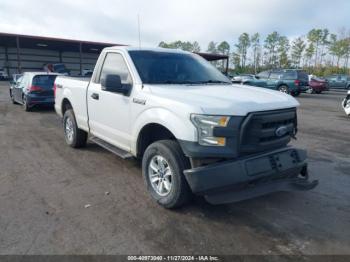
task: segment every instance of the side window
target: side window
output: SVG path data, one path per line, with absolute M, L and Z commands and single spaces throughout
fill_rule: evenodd
M 23 76 L 19 77 L 16 81 L 16 84 L 17 86 L 20 85 L 23 80 Z
M 133 84 L 132 83 L 132 79 L 124 59 L 121 54 L 115 53 L 107 53 L 101 70 L 100 77 L 98 82 L 100 83 L 102 79 L 106 77 L 106 75 L 110 74 L 119 75 L 121 79 L 122 84 L 129 85 Z
M 269 71 L 262 71 L 264 72 L 260 72 L 257 76 L 260 78 L 268 78 L 269 76 Z
M 272 79 L 277 79 L 275 80 L 280 79 L 281 73 L 279 72 L 273 72 L 271 73 L 269 78 Z
M 287 71 L 283 73 L 283 79 L 288 80 L 293 80 L 297 78 L 297 73 L 292 71 Z
M 342 75 L 341 77 L 341 81 L 347 81 L 347 76 L 346 75 Z

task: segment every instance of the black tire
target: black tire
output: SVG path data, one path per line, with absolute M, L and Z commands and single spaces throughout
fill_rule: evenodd
M 183 172 L 186 169 L 190 168 L 190 163 L 183 153 L 181 148 L 177 142 L 172 140 L 161 140 L 150 145 L 146 150 L 143 156 L 142 163 L 142 171 L 144 180 L 148 190 L 153 198 L 162 206 L 169 209 L 180 207 L 187 203 L 191 199 L 192 194 Z M 149 172 L 151 161 L 159 156 L 163 158 L 170 168 L 171 174 L 171 187 L 167 195 L 161 195 L 154 189 L 150 178 L 151 174 Z M 165 174 L 163 179 L 165 181 Z
M 68 145 L 73 148 L 80 148 L 85 146 L 87 141 L 87 134 L 85 131 L 78 128 L 76 120 L 74 113 L 72 109 L 68 109 L 65 113 L 63 117 L 63 125 L 65 140 Z M 70 126 L 69 129 L 72 133 L 68 134 L 68 130 L 67 128 L 68 122 Z
M 289 92 L 290 94 L 289 89 L 287 85 L 280 85 L 277 89 L 278 91 L 289 94 Z
M 14 98 L 11 91 L 10 92 L 10 97 L 12 104 L 17 104 L 17 103 Z
M 294 91 L 296 92 L 292 92 L 292 96 L 294 97 L 298 97 L 300 94 L 300 92 L 298 91 Z
M 321 94 L 323 92 L 321 91 L 315 91 L 316 94 Z
M 22 104 L 23 110 L 27 112 L 31 111 L 31 107 L 28 105 L 26 96 L 23 96 L 22 99 Z

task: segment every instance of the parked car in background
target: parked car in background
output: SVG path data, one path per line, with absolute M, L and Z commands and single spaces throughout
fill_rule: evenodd
M 69 76 L 70 74 L 70 70 L 68 70 L 64 64 L 61 63 L 51 64 L 52 63 L 44 65 L 44 68 L 45 72 L 53 73 L 57 73 L 63 75 Z
M 319 94 L 323 92 L 323 91 L 327 91 L 329 89 L 328 86 L 328 81 L 324 79 L 322 79 L 312 75 L 310 75 L 309 78 L 309 89 L 306 91 L 310 93 L 315 93 Z
M 30 111 L 31 108 L 37 105 L 54 105 L 54 91 L 53 87 L 55 79 L 59 74 L 54 73 L 34 72 L 26 72 L 19 78 L 14 86 L 10 91 L 10 98 L 15 105 L 17 103 L 22 104 L 25 111 Z
M 251 74 L 239 74 L 241 75 L 234 76 L 232 79 L 232 83 L 243 83 L 249 80 L 253 80 L 256 79 L 255 75 Z
M 326 79 L 328 81 L 330 89 L 331 88 L 342 89 L 346 89 L 350 90 L 350 77 L 349 75 L 341 74 L 332 74 L 334 75 L 327 76 Z
M 5 69 L 0 68 L 0 80 L 7 80 L 9 77 Z
M 306 151 L 288 145 L 297 132 L 297 107 L 299 103 L 291 96 L 277 92 L 253 87 L 242 88 L 232 84 L 230 80 L 203 58 L 193 53 L 168 49 L 146 49 L 127 47 L 112 47 L 103 49 L 98 60 L 91 80 L 84 78 L 57 77 L 55 84 L 55 110 L 63 119 L 63 130 L 66 144 L 74 148 L 86 146 L 87 138 L 124 158 L 136 157 L 142 160 L 142 173 L 149 192 L 156 202 L 167 208 L 179 207 L 188 201 L 192 193 L 202 195 L 211 203 L 216 204 L 234 202 L 278 191 L 307 190 L 314 188 L 318 182 L 309 180 L 306 159 Z
M 249 85 L 267 88 L 280 91 L 281 92 L 290 94 L 294 96 L 298 96 L 302 92 L 306 91 L 308 88 L 308 76 L 305 72 L 301 70 L 291 69 L 275 69 L 261 72 L 257 74 L 255 79 L 245 81 L 244 84 Z
M 82 76 L 87 77 L 91 77 L 93 73 L 93 70 L 89 69 L 83 69 L 82 74 Z
M 23 75 L 24 74 L 13 74 L 12 76 L 12 80 L 10 82 L 9 93 L 11 97 L 12 91 L 15 87 L 17 85 L 18 81 Z
M 350 89 L 347 93 L 347 95 L 345 99 L 343 100 L 342 105 L 343 108 L 345 112 L 349 117 L 350 115 Z

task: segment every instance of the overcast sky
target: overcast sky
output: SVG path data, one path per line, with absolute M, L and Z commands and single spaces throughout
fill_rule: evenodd
M 305 34 L 312 28 L 328 28 L 332 31 L 337 32 L 343 27 L 350 28 L 350 0 L 344 0 L 215 0 L 102 0 L 94 1 L 84 0 L 0 0 L 0 32 L 14 33 L 97 41 L 135 45 L 138 44 L 137 14 L 141 19 L 142 46 L 155 46 L 163 40 L 168 42 L 178 40 L 198 41 L 204 51 L 209 41 L 213 40 L 217 42 L 225 40 L 232 45 L 242 32 L 254 33 L 259 31 L 263 36 L 275 30 L 282 34 L 290 37 Z

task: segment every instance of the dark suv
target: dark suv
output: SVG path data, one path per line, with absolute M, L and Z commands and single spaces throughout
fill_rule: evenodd
M 256 77 L 257 79 L 244 82 L 244 84 L 262 87 L 276 90 L 293 95 L 294 96 L 298 96 L 302 92 L 306 91 L 308 88 L 308 74 L 301 70 L 291 69 L 276 69 L 260 72 Z
M 327 76 L 326 79 L 328 82 L 330 88 L 333 88 L 346 89 L 350 90 L 350 76 L 348 75 L 339 74 L 335 74 L 333 75 Z

